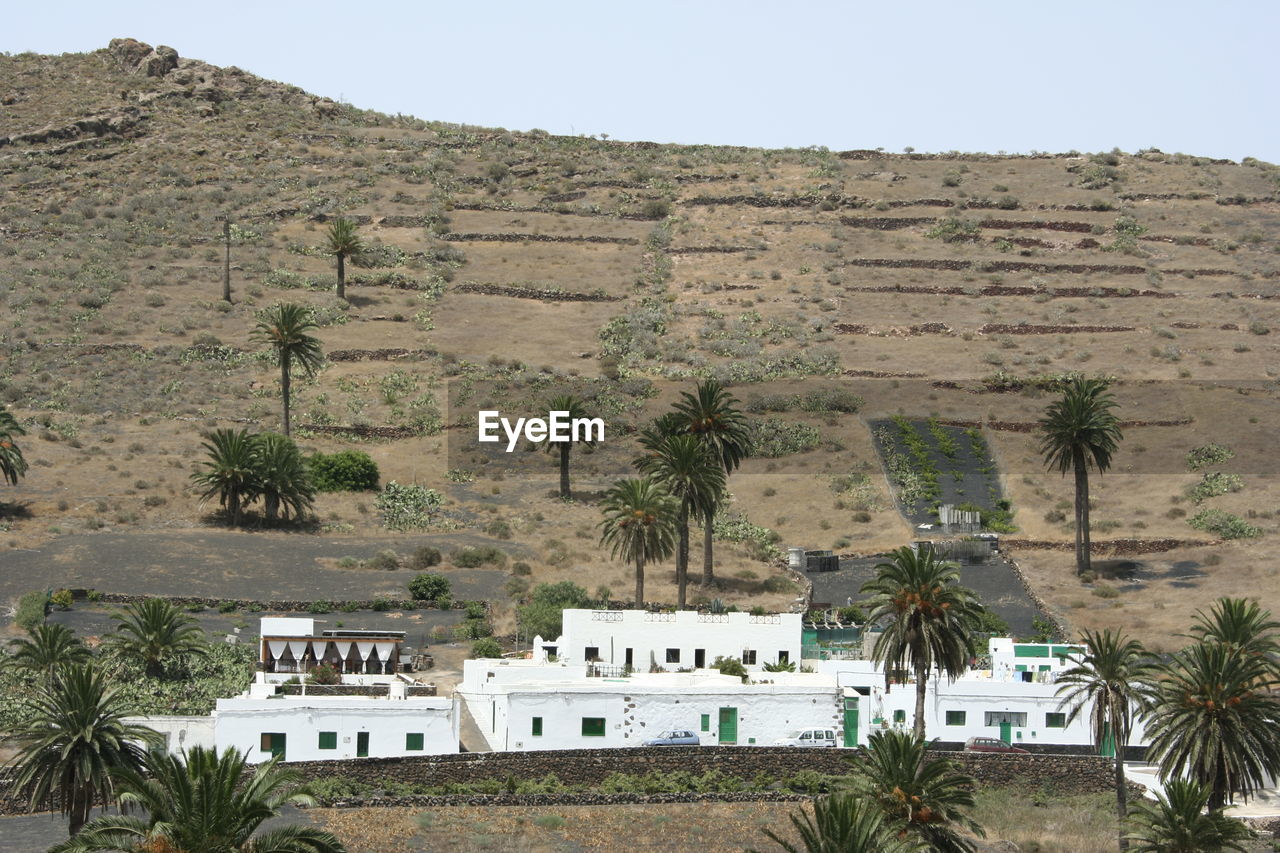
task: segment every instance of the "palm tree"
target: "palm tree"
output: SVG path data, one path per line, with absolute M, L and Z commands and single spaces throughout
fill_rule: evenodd
M 1148 704 L 1154 664 L 1139 642 L 1108 629 L 1101 632 L 1084 631 L 1081 636 L 1086 650 L 1074 661 L 1074 665 L 1058 675 L 1058 695 L 1066 694 L 1062 702 L 1070 705 L 1068 724 L 1088 708 L 1093 741 L 1101 753 L 1107 743 L 1114 745 L 1116 803 L 1118 819 L 1122 825 L 1127 816 L 1127 787 L 1124 773 L 1123 754 L 1131 735 L 1134 721 Z M 1122 827 L 1118 847 L 1123 851 L 1127 845 Z
M 648 477 L 619 480 L 607 492 L 604 499 L 601 544 L 610 546 L 612 558 L 619 557 L 635 565 L 635 606 L 642 609 L 644 605 L 644 570 L 646 563 L 667 559 L 675 548 L 675 519 L 677 512 L 677 501 L 660 485 Z
M 254 439 L 247 430 L 219 429 L 207 434 L 203 445 L 210 457 L 204 464 L 204 469 L 191 474 L 192 481 L 205 489 L 201 496 L 202 504 L 215 495 L 219 497 L 220 505 L 230 513 L 232 526 L 240 526 L 242 506 L 253 500 L 260 491 Z
M 196 624 L 194 619 L 163 599 L 149 598 L 127 605 L 124 611 L 112 615 L 117 624 L 114 633 L 108 636 L 106 643 L 109 648 L 124 657 L 138 660 L 145 665 L 147 675 L 154 678 L 162 677 L 164 670 L 164 662 L 167 658 L 184 655 L 202 656 L 207 654 L 202 631 Z
M 311 509 L 316 492 L 311 482 L 307 466 L 295 443 L 285 436 L 272 433 L 256 435 L 255 450 L 256 466 L 267 519 L 274 522 L 282 509 L 284 518 L 300 517 Z
M 919 553 L 905 546 L 891 553 L 890 561 L 876 565 L 876 577 L 864 584 L 860 592 L 870 595 L 867 624 L 885 623 L 872 651 L 872 658 L 883 665 L 887 689 L 895 672 L 911 666 L 916 680 L 915 736 L 923 739 L 925 732 L 924 714 L 927 680 L 931 669 L 953 681 L 963 674 L 975 651 L 973 637 L 984 609 L 972 591 L 959 584 L 957 564 L 937 560 L 933 549 L 925 547 Z
M 749 454 L 750 438 L 744 417 L 734 406 L 739 402 L 717 380 L 706 380 L 699 385 L 694 393 L 684 392 L 675 407 L 682 431 L 698 436 L 720 462 L 727 478 Z M 702 584 L 705 588 L 714 582 L 713 528 L 715 515 L 719 508 L 719 499 L 704 519 L 703 568 Z
M 1145 731 L 1150 743 L 1148 759 L 1158 765 L 1163 778 L 1189 777 L 1210 787 L 1209 808 L 1218 810 L 1239 793 L 1246 799 L 1269 777 L 1280 776 L 1280 700 L 1274 690 L 1278 683 L 1271 662 L 1220 642 L 1208 641 L 1191 645 L 1177 653 L 1160 674 L 1157 697 Z
M 1196 622 L 1190 630 L 1190 636 L 1202 642 L 1209 641 L 1222 643 L 1245 654 L 1258 656 L 1269 662 L 1274 667 L 1280 663 L 1277 659 L 1280 647 L 1276 632 L 1280 630 L 1280 622 L 1272 619 L 1271 611 L 1262 609 L 1256 601 L 1240 598 L 1223 597 L 1215 601 L 1208 615 L 1202 611 L 1196 611 Z M 1275 676 L 1280 679 L 1280 668 Z
M 29 630 L 29 639 L 13 639 L 9 643 L 12 650 L 9 660 L 10 665 L 32 672 L 44 674 L 46 683 L 50 682 L 56 669 L 63 665 L 88 663 L 91 658 L 90 650 L 65 626 L 54 623 L 42 623 Z
M 0 476 L 11 485 L 16 486 L 19 478 L 26 473 L 28 466 L 21 450 L 14 441 L 14 437 L 27 434 L 25 430 L 8 410 L 0 407 Z
M 1137 853 L 1199 853 L 1206 851 L 1245 851 L 1251 849 L 1244 844 L 1253 835 L 1242 822 L 1228 817 L 1219 809 L 1204 810 L 1211 794 L 1209 788 L 1201 783 L 1183 779 L 1172 779 L 1165 786 L 1164 793 L 1156 793 L 1156 803 L 1144 800 L 1135 804 L 1134 813 L 1129 821 L 1129 832 L 1125 837 L 1134 842 L 1132 849 Z
M 124 719 L 131 712 L 115 689 L 109 687 L 103 675 L 90 666 L 72 665 L 58 669 L 50 683 L 29 702 L 30 720 L 11 736 L 19 750 L 13 761 L 15 790 L 28 796 L 31 810 L 56 798 L 64 815 L 69 817 L 69 833 L 74 836 L 86 822 L 92 805 L 110 803 L 116 797 L 112 770 L 141 767 L 146 751 L 137 744 L 155 742 L 159 735 L 146 727 L 126 723 Z
M 1091 464 L 1102 474 L 1110 467 L 1112 457 L 1123 437 L 1118 420 L 1111 411 L 1117 404 L 1107 390 L 1107 380 L 1077 377 L 1067 384 L 1062 399 L 1049 406 L 1039 424 L 1042 434 L 1039 450 L 1049 468 L 1057 469 L 1061 475 L 1073 470 L 1075 479 L 1075 526 L 1077 574 L 1089 571 L 1091 566 L 1090 542 L 1088 469 Z
M 308 333 L 317 328 L 310 311 L 302 305 L 281 303 L 264 310 L 261 314 L 252 335 L 255 340 L 266 343 L 275 351 L 281 370 L 281 383 L 283 406 L 283 431 L 285 436 L 290 436 L 290 410 L 291 370 L 295 362 L 309 376 L 313 375 L 323 362 L 323 355 L 319 339 Z
M 327 232 L 327 240 L 326 253 L 335 256 L 337 273 L 337 298 L 345 300 L 345 258 L 358 256 L 363 249 L 363 244 L 357 232 L 355 223 L 345 218 L 338 218 L 332 222 Z
M 677 525 L 676 571 L 678 588 L 678 607 L 683 610 L 686 605 L 687 574 L 689 554 L 689 521 L 691 516 L 705 520 L 712 512 L 725 485 L 725 474 L 720 461 L 709 452 L 707 447 L 696 435 L 674 434 L 666 430 L 671 421 L 667 420 L 643 431 L 640 442 L 647 452 L 634 463 L 640 472 L 654 478 L 680 501 Z
M 566 500 L 571 498 L 569 467 L 570 454 L 575 444 L 580 444 L 587 447 L 593 447 L 596 442 L 588 436 L 577 442 L 548 440 L 545 444 L 545 450 L 550 453 L 554 450 L 559 452 L 559 497 Z M 584 401 L 574 395 L 560 395 L 549 401 L 549 412 L 566 412 L 570 421 L 589 417 Z
M 89 853 L 101 851 L 224 853 L 343 853 L 345 847 L 332 833 L 316 828 L 289 824 L 254 836 L 264 821 L 279 814 L 285 804 L 315 805 L 315 800 L 301 783 L 301 773 L 277 766 L 278 757 L 250 769 L 246 759 L 231 747 L 219 755 L 215 750 L 196 747 L 177 757 L 157 748 L 146 757 L 146 774 L 131 768 L 116 773 L 122 803 L 140 806 L 147 816 L 119 815 L 99 817 L 85 826 L 81 834 L 51 849 L 50 853 Z
M 814 799 L 812 819 L 805 811 L 790 816 L 791 823 L 800 837 L 800 846 L 794 845 L 767 828 L 764 833 L 788 853 L 922 853 L 929 848 L 910 837 L 900 837 L 899 824 L 889 819 L 876 803 L 859 798 L 849 793 L 838 793 Z
M 851 766 L 851 790 L 853 794 L 873 802 L 884 815 L 901 826 L 906 836 L 915 838 L 932 851 L 966 853 L 975 849 L 973 843 L 956 832 L 960 826 L 982 838 L 986 833 L 966 812 L 974 806 L 973 794 L 974 779 L 960 772 L 953 761 L 943 758 L 929 759 L 927 745 L 922 737 L 894 731 L 880 731 L 872 734 L 866 749 Z

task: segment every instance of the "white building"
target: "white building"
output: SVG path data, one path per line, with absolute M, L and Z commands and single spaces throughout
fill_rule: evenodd
M 556 641 L 536 641 L 535 648 L 540 658 L 553 653 L 558 660 L 574 663 L 596 661 L 605 666 L 627 668 L 640 673 L 688 671 L 712 666 L 717 657 L 740 659 L 748 670 L 758 671 L 767 663 L 798 662 L 801 650 L 801 616 L 797 614 L 700 613 L 692 610 L 658 613 L 640 610 L 600 610 L 568 609 L 563 611 L 563 633 Z
M 588 676 L 588 665 L 490 659 L 465 661 L 463 680 L 455 692 L 465 703 L 491 750 L 516 751 L 637 746 L 665 730 L 686 729 L 699 733 L 703 744 L 769 744 L 791 730 L 810 727 L 839 728 L 840 694 L 832 677 L 813 673 L 757 673 L 752 684 L 710 669 L 687 673 L 647 673 L 615 678 Z
M 146 726 L 162 735 L 164 748 L 170 753 L 177 753 L 197 747 L 202 747 L 212 749 L 216 747 L 212 715 L 200 716 L 140 716 L 124 718 L 127 724 Z
M 405 632 L 332 629 L 316 630 L 314 619 L 293 617 L 265 617 L 260 620 L 259 669 L 271 681 L 281 682 L 307 673 L 319 665 L 327 665 L 339 673 L 388 676 L 397 674 L 408 660 L 404 650 Z
M 310 761 L 368 757 L 395 757 L 458 752 L 460 719 L 456 701 L 452 698 L 407 695 L 414 688 L 403 682 L 368 687 L 379 692 L 374 695 L 286 695 L 275 693 L 274 685 L 256 683 L 245 696 L 219 700 L 212 715 L 214 740 L 219 751 L 232 747 L 246 755 L 253 764 L 281 754 L 284 761 Z

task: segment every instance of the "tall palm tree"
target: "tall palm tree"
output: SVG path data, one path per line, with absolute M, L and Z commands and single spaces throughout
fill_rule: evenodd
M 285 804 L 314 805 L 315 801 L 302 783 L 301 773 L 277 766 L 276 758 L 251 769 L 243 755 L 230 747 L 219 755 L 215 750 L 196 747 L 177 757 L 157 748 L 146 757 L 146 774 L 130 767 L 116 773 L 122 803 L 140 806 L 147 816 L 123 815 L 102 816 L 87 824 L 79 835 L 51 849 L 50 853 L 92 853 L 98 851 L 221 853 L 341 853 L 346 849 L 339 839 L 323 829 L 288 824 L 254 836 L 264 821 L 279 814 Z
M 642 609 L 644 605 L 644 570 L 647 563 L 667 559 L 674 550 L 676 538 L 675 525 L 678 502 L 660 485 L 648 477 L 619 480 L 609 489 L 604 498 L 601 543 L 611 547 L 611 557 L 619 557 L 635 565 L 635 606 Z
M 843 792 L 817 798 L 813 801 L 813 817 L 802 811 L 789 817 L 800 838 L 800 845 L 794 845 L 767 828 L 764 833 L 788 853 L 924 853 L 928 848 L 913 837 L 900 837 L 900 823 L 893 821 L 874 802 Z
M 57 799 L 63 814 L 69 817 L 69 833 L 74 836 L 84 824 L 94 803 L 108 804 L 115 798 L 114 769 L 141 767 L 146 751 L 137 744 L 155 742 L 159 736 L 150 729 L 123 721 L 131 712 L 115 689 L 108 686 L 106 678 L 91 666 L 73 665 L 58 669 L 49 685 L 29 701 L 30 719 L 10 738 L 19 751 L 12 762 L 15 789 L 28 796 L 30 809 Z
M 338 218 L 331 223 L 326 235 L 327 241 L 325 252 L 335 257 L 337 274 L 337 297 L 345 300 L 345 260 L 349 257 L 358 256 L 364 247 L 362 241 L 357 232 L 355 223 L 345 218 Z
M 1127 839 L 1133 842 L 1132 849 L 1137 853 L 1201 853 L 1205 851 L 1245 851 L 1252 849 L 1244 844 L 1253 836 L 1243 822 L 1227 817 L 1219 808 L 1205 811 L 1210 795 L 1210 789 L 1201 783 L 1184 779 L 1172 779 L 1165 784 L 1163 793 L 1157 793 L 1155 803 L 1145 800 L 1135 803 L 1134 812 L 1129 821 Z
M 9 665 L 45 676 L 46 683 L 50 682 L 57 668 L 65 665 L 89 663 L 91 656 L 89 649 L 65 626 L 54 623 L 42 623 L 29 630 L 29 638 L 12 639 L 9 643 L 12 650 L 9 659 Z
M 1209 808 L 1221 808 L 1238 794 L 1247 799 L 1268 777 L 1280 776 L 1280 699 L 1274 688 L 1278 685 L 1272 666 L 1263 658 L 1213 640 L 1192 644 L 1176 654 L 1160 673 L 1157 696 L 1146 727 L 1149 742 L 1148 759 L 1157 763 L 1164 778 L 1189 777 L 1210 787 Z
M 642 432 L 640 443 L 647 452 L 633 463 L 640 472 L 655 479 L 680 501 L 677 523 L 676 571 L 678 588 L 678 607 L 683 610 L 686 605 L 687 574 L 689 555 L 689 522 L 691 517 L 705 519 L 712 513 L 725 484 L 725 473 L 720 461 L 709 452 L 707 447 L 696 435 L 667 432 L 671 421 L 667 420 Z
M 27 434 L 25 430 L 8 410 L 0 407 L 0 476 L 11 485 L 17 485 L 18 479 L 26 473 L 28 466 L 21 450 L 15 442 L 15 437 Z
M 956 830 L 961 827 L 982 838 L 986 833 L 967 813 L 974 805 L 973 795 L 974 779 L 960 772 L 954 761 L 943 758 L 929 759 L 927 745 L 922 737 L 894 731 L 873 732 L 865 750 L 851 766 L 850 788 L 853 794 L 875 803 L 881 812 L 901 826 L 905 835 L 919 841 L 932 851 L 967 853 L 974 850 L 974 845 Z
M 1066 385 L 1062 398 L 1049 406 L 1039 424 L 1042 433 L 1039 450 L 1049 468 L 1056 469 L 1064 476 L 1069 470 L 1075 473 L 1075 538 L 1078 575 L 1088 571 L 1091 567 L 1088 470 L 1091 465 L 1101 474 L 1109 469 L 1113 455 L 1123 437 L 1118 420 L 1111 410 L 1118 404 L 1107 390 L 1109 384 L 1106 380 L 1077 377 Z
M 283 407 L 283 431 L 285 436 L 290 436 L 290 404 L 292 369 L 295 363 L 309 376 L 313 375 L 323 362 L 323 355 L 319 339 L 308 333 L 317 328 L 309 308 L 296 304 L 280 303 L 264 310 L 260 315 L 252 336 L 255 340 L 266 343 L 275 351 L 281 370 L 281 383 Z
M 275 521 L 282 509 L 284 518 L 300 517 L 312 508 L 316 491 L 311 482 L 308 468 L 295 443 L 285 436 L 271 433 L 257 435 L 255 445 L 256 467 L 259 479 L 259 488 L 264 501 L 265 514 L 268 520 Z
M 1190 630 L 1190 636 L 1200 641 L 1218 642 L 1239 650 L 1243 653 L 1260 657 L 1275 667 L 1280 666 L 1280 639 L 1276 636 L 1280 629 L 1280 622 L 1271 618 L 1271 611 L 1262 609 L 1256 601 L 1242 598 L 1223 597 L 1214 602 L 1209 612 L 1197 611 L 1195 623 Z M 1280 669 L 1276 670 L 1275 677 L 1280 678 Z
M 148 676 L 157 678 L 163 676 L 165 659 L 185 655 L 202 656 L 208 654 L 202 631 L 193 619 L 163 599 L 149 598 L 127 605 L 124 611 L 113 614 L 112 618 L 117 624 L 114 632 L 106 640 L 107 647 L 124 657 L 137 660 L 144 664 Z
M 575 445 L 581 445 L 585 447 L 593 447 L 596 442 L 589 438 L 576 442 L 548 440 L 544 446 L 547 452 L 559 451 L 559 497 L 566 500 L 571 499 L 569 468 L 570 454 Z M 570 421 L 589 417 L 584 401 L 573 395 L 560 395 L 549 401 L 549 411 L 558 412 L 567 412 Z
M 1068 724 L 1088 708 L 1093 741 L 1101 753 L 1105 743 L 1113 744 L 1115 752 L 1115 784 L 1117 816 L 1122 825 L 1127 816 L 1127 787 L 1124 774 L 1123 753 L 1129 741 L 1134 723 L 1150 701 L 1150 684 L 1154 675 L 1154 663 L 1140 643 L 1108 629 L 1100 632 L 1083 631 L 1082 638 L 1085 649 L 1070 668 L 1058 674 L 1058 695 L 1064 695 L 1063 704 L 1069 705 Z M 1123 851 L 1127 845 L 1122 827 L 1118 847 Z
M 877 575 L 861 587 L 862 594 L 869 594 L 867 624 L 884 624 L 872 650 L 872 658 L 883 665 L 887 689 L 894 672 L 910 667 L 915 675 L 916 691 L 914 733 L 919 739 L 925 736 L 924 708 L 929 672 L 933 670 L 953 680 L 963 674 L 969 661 L 975 654 L 974 637 L 983 608 L 973 592 L 960 584 L 957 564 L 938 560 L 932 548 L 923 548 L 919 553 L 905 546 L 891 553 L 890 560 L 876 565 Z
M 750 437 L 744 417 L 735 406 L 738 402 L 718 381 L 711 379 L 699 384 L 695 392 L 683 392 L 681 399 L 674 405 L 682 431 L 698 436 L 720 462 L 727 478 L 750 453 Z M 717 500 L 704 520 L 703 567 L 702 585 L 709 587 L 714 581 L 713 523 L 721 501 Z
M 232 526 L 239 526 L 243 507 L 258 495 L 260 488 L 256 459 L 255 438 L 246 430 L 217 429 L 207 435 L 203 447 L 208 451 L 209 459 L 203 463 L 203 469 L 192 474 L 192 482 L 206 490 L 201 495 L 201 504 L 218 495 L 220 504 L 230 515 Z

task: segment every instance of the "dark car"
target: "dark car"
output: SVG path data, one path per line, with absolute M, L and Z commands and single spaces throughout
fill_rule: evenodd
M 984 752 L 1018 754 L 1030 754 L 1027 750 L 1015 747 L 1000 739 L 987 737 L 970 737 L 964 745 L 964 752 Z
M 643 741 L 642 746 L 668 746 L 689 745 L 696 746 L 701 744 L 700 737 L 695 732 L 687 730 L 673 730 L 661 732 L 657 737 L 649 739 Z

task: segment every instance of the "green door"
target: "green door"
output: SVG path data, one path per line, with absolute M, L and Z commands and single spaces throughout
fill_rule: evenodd
M 856 747 L 858 743 L 858 733 L 859 711 L 857 698 L 845 698 L 844 703 L 844 724 L 843 747 Z
M 1010 721 L 1006 720 L 1000 722 L 1000 739 L 1007 744 L 1012 744 L 1012 725 Z
M 737 729 L 738 709 L 733 707 L 721 707 L 719 711 L 719 720 L 718 743 L 723 744 L 735 744 L 737 740 Z
M 1109 722 L 1104 725 L 1103 736 L 1099 751 L 1102 756 L 1111 757 L 1115 757 L 1116 747 L 1115 742 Z
M 369 732 L 359 732 L 357 735 L 357 757 L 367 757 L 369 753 Z

